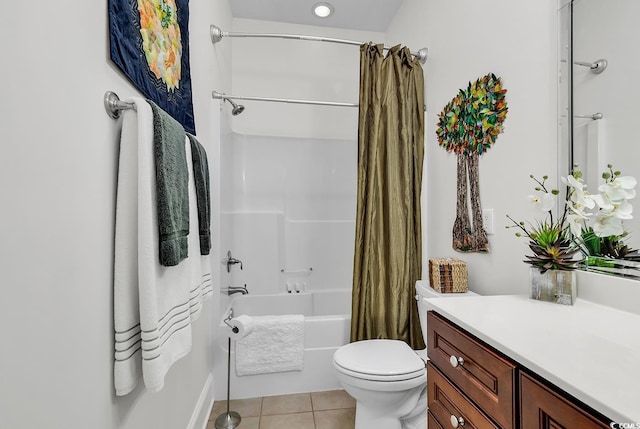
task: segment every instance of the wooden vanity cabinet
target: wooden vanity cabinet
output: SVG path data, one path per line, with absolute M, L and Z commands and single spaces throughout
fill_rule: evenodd
M 536 380 L 525 372 L 520 372 L 520 420 L 522 429 L 571 429 L 575 428 L 586 429 L 604 429 L 609 427 L 556 392 Z
M 435 312 L 429 311 L 428 316 L 427 346 L 429 361 L 427 369 L 428 391 L 428 429 L 458 428 L 547 429 L 603 429 L 609 427 L 603 419 L 595 416 L 560 391 L 549 388 L 528 374 L 524 368 L 477 339 Z

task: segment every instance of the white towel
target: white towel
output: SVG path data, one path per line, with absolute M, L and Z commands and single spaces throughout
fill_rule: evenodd
M 151 107 L 141 97 L 126 100 L 135 103 L 136 111 L 124 110 L 123 115 L 118 178 L 115 245 L 114 283 L 115 360 L 114 369 L 114 382 L 117 395 L 124 395 L 134 390 L 141 375 L 148 390 L 155 391 L 162 389 L 165 375 L 174 362 L 187 354 L 191 348 L 191 322 L 199 316 L 203 301 L 212 296 L 211 272 L 209 258 L 200 254 L 196 200 L 191 161 L 187 163 L 190 177 L 189 184 L 190 233 L 188 240 L 189 257 L 176 266 L 164 267 L 159 264 L 158 232 L 153 151 L 153 124 Z M 185 139 L 188 161 L 191 155 L 190 143 Z
M 304 315 L 283 315 L 281 316 L 259 316 L 253 317 L 253 329 L 251 333 L 242 339 L 236 342 L 236 353 L 235 360 L 236 372 L 238 376 L 290 371 L 303 370 L 304 364 Z

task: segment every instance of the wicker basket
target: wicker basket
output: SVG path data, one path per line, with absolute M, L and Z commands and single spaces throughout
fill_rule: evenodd
M 430 286 L 437 291 L 441 293 L 460 293 L 467 292 L 467 272 L 466 263 L 460 260 L 448 258 L 429 259 L 429 274 Z

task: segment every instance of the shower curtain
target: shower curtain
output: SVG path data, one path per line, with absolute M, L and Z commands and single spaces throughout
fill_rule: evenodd
M 351 341 L 370 339 L 401 339 L 415 349 L 425 348 L 420 326 L 415 295 L 415 281 L 421 278 L 421 223 L 420 200 L 424 146 L 424 84 L 422 67 L 406 47 L 394 46 L 384 57 L 382 45 L 365 44 L 360 47 L 360 80 L 358 146 L 358 191 L 353 286 Z

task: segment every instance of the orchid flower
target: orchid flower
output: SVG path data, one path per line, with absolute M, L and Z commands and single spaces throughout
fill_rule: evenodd
M 570 174 L 567 178 L 562 177 L 561 179 L 565 184 L 571 188 L 572 192 L 570 192 L 570 200 L 573 204 L 576 209 L 581 210 L 585 208 L 591 209 L 595 207 L 595 202 L 590 194 L 587 192 L 586 185 L 581 178 L 577 178 Z
M 620 201 L 634 198 L 636 194 L 635 187 L 637 183 L 636 178 L 629 176 L 624 176 L 620 177 L 617 177 L 613 180 L 599 186 L 598 190 L 606 196 L 611 201 Z
M 546 192 L 540 195 L 529 195 L 528 198 L 531 204 L 535 207 L 544 212 L 550 211 L 555 205 L 555 201 L 554 197 L 550 194 Z
M 599 237 L 618 236 L 624 234 L 624 229 L 622 225 L 622 220 L 614 216 L 608 215 L 610 216 L 600 216 L 594 219 L 593 228 L 594 233 Z
M 577 213 L 574 213 L 567 215 L 566 220 L 570 228 L 570 231 L 573 236 L 578 237 L 582 234 L 582 231 L 586 217 Z
M 606 193 L 604 194 L 600 194 L 592 195 L 591 197 L 596 203 L 600 209 L 605 210 L 613 210 L 614 206 L 612 201 Z

